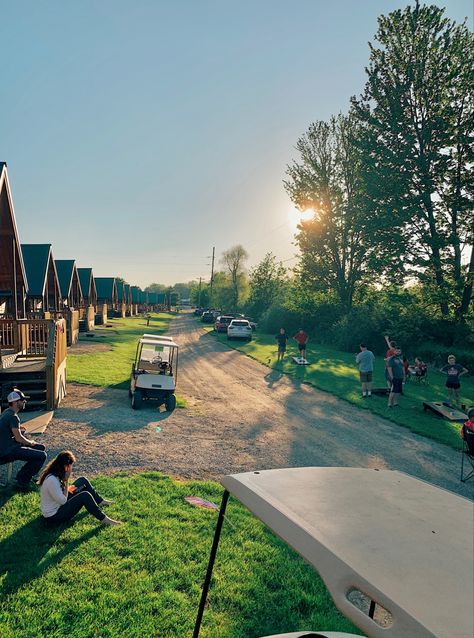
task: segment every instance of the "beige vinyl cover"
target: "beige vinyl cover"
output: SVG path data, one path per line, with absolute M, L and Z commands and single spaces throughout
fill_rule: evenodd
M 317 569 L 331 593 L 338 608 L 371 638 L 474 638 L 474 563 L 473 559 L 474 531 L 474 509 L 471 501 L 399 472 L 349 468 L 294 468 L 245 473 L 225 477 L 221 482 L 227 490 Z M 393 615 L 393 624 L 387 628 L 382 628 L 348 601 L 346 595 L 355 587 L 388 610 Z

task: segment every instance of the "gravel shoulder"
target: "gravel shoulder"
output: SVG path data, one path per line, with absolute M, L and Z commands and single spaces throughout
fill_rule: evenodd
M 190 315 L 180 315 L 173 321 L 170 333 L 181 346 L 178 382 L 178 393 L 186 399 L 187 409 L 175 409 L 174 414 L 159 411 L 153 403 L 145 404 L 142 410 L 134 412 L 130 407 L 127 391 L 72 384 L 68 384 L 68 395 L 59 408 L 42 439 L 51 455 L 62 449 L 71 449 L 78 457 L 78 471 L 88 474 L 122 471 L 157 470 L 180 478 L 217 479 L 225 474 L 262 469 L 303 466 L 348 466 L 399 470 L 472 499 L 474 488 L 459 481 L 460 455 L 457 451 L 412 433 L 406 429 L 260 364 L 207 335 Z

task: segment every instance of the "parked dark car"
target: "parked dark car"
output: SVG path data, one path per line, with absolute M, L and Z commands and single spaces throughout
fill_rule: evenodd
M 214 323 L 215 319 L 215 316 L 213 312 L 211 311 L 207 311 L 202 313 L 201 320 L 204 323 Z
M 227 333 L 227 329 L 229 324 L 235 317 L 232 315 L 220 315 L 222 316 L 218 316 L 215 322 L 214 327 L 217 333 L 222 332 Z
M 202 314 L 204 311 L 204 309 L 200 308 L 196 308 L 194 311 L 194 315 L 197 316 L 202 316 Z

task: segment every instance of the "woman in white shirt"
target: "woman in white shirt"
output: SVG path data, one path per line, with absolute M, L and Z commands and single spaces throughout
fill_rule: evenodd
M 41 511 L 47 525 L 54 526 L 72 519 L 83 507 L 104 525 L 116 525 L 121 523 L 106 516 L 99 506 L 110 505 L 112 501 L 107 500 L 100 496 L 94 489 L 86 477 L 77 478 L 70 486 L 69 481 L 73 464 L 76 460 L 72 452 L 66 450 L 59 453 L 53 460 L 49 462 L 39 479 L 41 504 Z

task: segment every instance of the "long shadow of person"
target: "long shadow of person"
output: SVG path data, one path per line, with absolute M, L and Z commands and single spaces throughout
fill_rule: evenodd
M 100 531 L 101 527 L 96 526 L 80 536 L 64 544 L 58 540 L 62 532 L 73 523 L 63 525 L 50 529 L 45 527 L 41 517 L 36 517 L 21 527 L 15 530 L 7 537 L 0 542 L 0 578 L 5 575 L 2 585 L 2 596 L 14 593 L 25 584 L 39 577 L 51 567 L 61 562 L 62 559 L 76 549 L 79 545 L 93 537 Z
M 267 383 L 269 388 L 272 388 L 274 384 L 278 382 L 282 377 L 283 376 L 282 372 L 278 371 L 279 370 L 272 369 L 272 371 L 264 376 L 264 378 Z

